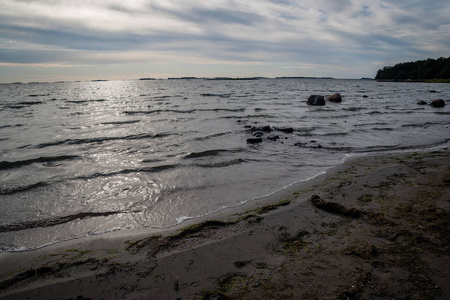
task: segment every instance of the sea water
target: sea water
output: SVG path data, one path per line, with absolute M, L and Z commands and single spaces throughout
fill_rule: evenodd
M 417 104 L 418 100 L 449 99 L 450 84 L 376 82 L 368 80 L 294 79 L 222 80 L 193 79 L 165 80 L 0 84 L 0 251 L 22 251 L 85 236 L 120 230 L 147 228 L 167 228 L 188 219 L 203 216 L 272 194 L 294 183 L 311 178 L 342 162 L 346 155 L 445 147 L 450 139 L 449 107 L 439 108 Z M 306 101 L 310 94 L 328 95 L 339 92 L 343 99 L 342 103 L 328 103 L 324 106 L 307 106 Z M 260 144 L 248 144 L 247 139 L 252 138 L 251 127 L 269 126 L 271 132 L 265 132 Z

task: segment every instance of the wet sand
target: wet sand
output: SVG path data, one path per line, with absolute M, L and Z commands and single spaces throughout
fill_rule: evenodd
M 435 151 L 369 156 L 349 159 L 346 163 L 312 180 L 295 185 L 273 196 L 222 212 L 201 220 L 191 220 L 175 228 L 159 232 L 134 233 L 124 232 L 71 241 L 29 252 L 0 254 L 0 299 L 400 299 L 450 299 L 450 152 L 447 148 Z

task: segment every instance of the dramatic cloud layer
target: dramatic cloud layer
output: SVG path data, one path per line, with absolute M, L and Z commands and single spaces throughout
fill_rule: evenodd
M 405 1 L 381 0 L 305 0 L 301 1 L 249 0 L 245 1 L 225 0 L 131 0 L 74 1 L 58 0 L 0 0 L 0 81 L 10 81 L 26 74 L 44 79 L 58 76 L 66 79 L 97 76 L 108 78 L 187 76 L 325 76 L 353 78 L 364 76 L 374 76 L 377 69 L 387 64 L 433 57 L 448 56 L 450 52 L 450 4 L 441 0 Z

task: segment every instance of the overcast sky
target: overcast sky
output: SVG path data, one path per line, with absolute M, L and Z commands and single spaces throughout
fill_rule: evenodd
M 0 82 L 108 79 L 132 79 L 144 77 L 164 78 L 186 76 L 208 77 L 221 76 L 243 77 L 252 76 L 329 76 L 339 78 L 374 77 L 378 68 L 400 62 L 450 56 L 450 0 L 301 0 L 297 1 L 279 0 L 88 0 L 0 0 Z

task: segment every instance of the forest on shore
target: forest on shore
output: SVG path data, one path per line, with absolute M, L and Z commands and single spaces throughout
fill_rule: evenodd
M 442 57 L 434 59 L 419 60 L 414 62 L 406 62 L 397 64 L 394 66 L 386 66 L 378 70 L 375 79 L 380 80 L 407 81 L 427 81 L 450 82 L 450 57 L 447 58 Z

